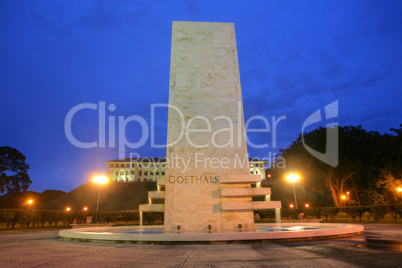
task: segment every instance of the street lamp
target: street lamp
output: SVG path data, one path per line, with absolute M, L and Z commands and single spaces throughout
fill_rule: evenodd
M 108 182 L 108 178 L 104 176 L 96 176 L 91 180 L 94 182 L 98 184 L 99 185 L 98 192 L 98 197 L 97 201 L 96 214 L 95 223 L 97 223 L 98 215 L 99 204 L 100 198 L 100 193 L 101 185 L 106 183 Z
M 28 208 L 31 209 L 33 202 L 33 200 L 31 199 L 27 201 L 28 205 Z
M 68 207 L 67 206 L 66 211 L 70 211 L 71 209 L 72 208 Z
M 300 176 L 296 174 L 291 174 L 286 177 L 286 180 L 292 183 L 294 192 L 295 206 L 296 209 L 298 209 L 297 202 L 296 194 L 295 189 L 295 184 L 300 178 Z
M 309 204 L 305 204 L 305 207 L 308 208 L 309 208 Z
M 344 204 L 345 207 L 345 204 L 346 196 L 344 195 L 342 195 L 341 198 L 343 200 Z
M 84 207 L 83 210 L 86 211 L 89 209 L 86 207 Z
M 292 204 L 290 204 L 289 207 L 292 208 L 295 206 Z

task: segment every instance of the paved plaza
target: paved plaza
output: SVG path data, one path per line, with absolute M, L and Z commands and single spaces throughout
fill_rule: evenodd
M 123 266 L 138 267 L 253 267 L 257 266 L 298 267 L 360 267 L 402 267 L 402 225 L 365 225 L 366 233 L 358 236 L 328 240 L 297 242 L 241 244 L 185 245 L 120 244 L 112 243 L 98 243 L 67 241 L 58 238 L 59 229 L 47 230 L 11 231 L 0 232 L 0 267 L 9 267 L 119 267 Z

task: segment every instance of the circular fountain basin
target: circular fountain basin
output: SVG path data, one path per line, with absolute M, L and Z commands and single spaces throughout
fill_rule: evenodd
M 228 243 L 241 242 L 264 242 L 300 240 L 319 239 L 359 234 L 365 231 L 363 225 L 347 224 L 309 223 L 287 223 L 283 224 L 255 224 L 255 230 L 213 231 L 188 231 L 166 232 L 163 230 L 163 226 L 135 226 L 113 227 L 95 227 L 75 229 L 61 230 L 59 233 L 60 238 L 70 240 L 92 242 L 140 243 L 205 243 L 224 242 Z

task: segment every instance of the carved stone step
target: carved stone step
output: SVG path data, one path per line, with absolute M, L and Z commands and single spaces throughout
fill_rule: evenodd
M 148 194 L 148 198 L 153 199 L 164 199 L 165 197 L 165 192 L 163 191 L 149 191 Z
M 164 212 L 164 209 L 165 205 L 163 204 L 140 204 L 139 207 L 139 211 L 148 212 Z
M 271 188 L 222 188 L 221 191 L 221 196 L 224 197 L 242 197 L 259 196 L 263 196 L 270 195 L 271 193 Z
M 225 202 L 221 203 L 222 207 L 222 211 L 248 211 L 259 210 L 268 209 L 281 208 L 281 201 L 258 201 L 254 202 Z
M 223 184 L 228 184 L 233 183 L 231 184 L 240 183 L 257 183 L 261 181 L 261 175 L 221 175 L 220 177 L 219 175 L 220 183 Z

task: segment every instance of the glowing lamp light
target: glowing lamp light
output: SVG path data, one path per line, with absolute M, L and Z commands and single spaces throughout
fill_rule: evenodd
M 33 204 L 33 200 L 30 199 L 30 201 L 29 199 L 27 203 L 29 204 Z
M 99 206 L 100 194 L 101 185 L 106 183 L 108 182 L 108 178 L 104 176 L 96 176 L 91 180 L 94 182 L 99 184 L 98 193 L 97 203 L 96 210 L 95 223 L 97 223 L 98 217 Z
M 104 176 L 96 176 L 91 180 L 94 182 L 100 184 L 104 184 L 108 182 L 108 178 Z
M 309 204 L 305 204 L 305 207 L 308 208 L 309 206 Z
M 347 198 L 345 197 L 347 196 L 343 195 L 341 196 L 342 200 L 345 200 Z
M 86 207 L 84 207 L 83 210 L 86 211 L 89 209 Z
M 402 187 L 398 187 L 397 190 L 398 192 L 402 192 Z
M 72 208 L 68 207 L 67 206 L 66 211 L 70 211 L 71 209 Z
M 287 176 L 286 179 L 288 181 L 293 182 L 297 182 L 300 178 L 300 176 L 296 174 L 291 174 Z
M 289 205 L 291 209 L 292 208 L 295 206 L 292 204 Z

